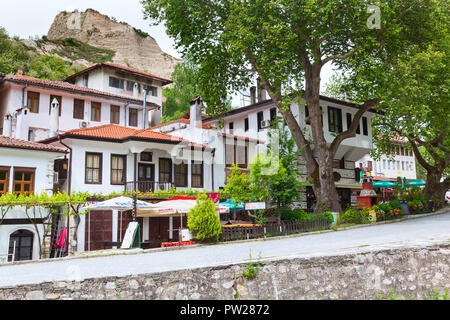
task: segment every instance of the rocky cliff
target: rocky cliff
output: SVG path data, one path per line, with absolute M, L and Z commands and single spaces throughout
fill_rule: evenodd
M 91 65 L 95 62 L 102 62 L 88 57 L 78 57 L 65 54 L 64 46 L 67 46 L 67 39 L 76 39 L 70 43 L 78 44 L 82 43 L 88 48 L 96 48 L 113 54 L 106 54 L 107 60 L 133 68 L 151 73 L 166 78 L 170 78 L 176 64 L 181 61 L 163 52 L 154 38 L 124 22 L 118 22 L 100 13 L 93 10 L 88 10 L 85 12 L 62 12 L 56 16 L 48 32 L 47 39 L 38 43 L 38 50 L 45 54 L 51 53 L 67 60 L 85 65 Z

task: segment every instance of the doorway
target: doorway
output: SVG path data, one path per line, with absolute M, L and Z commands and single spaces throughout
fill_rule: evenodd
M 14 261 L 21 261 L 32 260 L 33 245 L 33 241 L 34 235 L 32 232 L 25 230 L 19 230 L 11 234 L 9 244 L 9 254 L 12 255 L 14 252 Z M 11 262 L 13 257 L 9 255 L 8 261 Z
M 138 189 L 142 192 L 150 192 L 155 190 L 155 168 L 154 164 L 144 164 L 140 163 L 138 166 Z

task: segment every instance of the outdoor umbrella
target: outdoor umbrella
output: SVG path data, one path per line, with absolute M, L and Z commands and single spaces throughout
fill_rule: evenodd
M 407 185 L 410 186 L 422 186 L 426 185 L 426 182 L 422 180 L 415 180 L 408 182 Z
M 383 202 L 385 199 L 385 189 L 387 188 L 391 188 L 396 186 L 396 184 L 392 182 L 384 180 L 380 181 L 377 181 L 373 182 L 373 187 L 376 188 L 382 188 L 383 190 Z
M 392 182 L 383 180 L 384 181 L 377 181 L 373 182 L 373 187 L 376 188 L 390 188 L 396 186 L 396 184 Z
M 134 206 L 133 199 L 126 197 L 122 196 L 120 197 L 114 198 L 101 202 L 97 202 L 85 208 L 94 211 L 119 211 L 121 216 L 120 219 L 120 230 L 122 230 L 122 212 L 124 211 L 133 210 Z M 148 208 L 154 206 L 151 204 L 143 201 L 137 200 L 136 203 L 137 208 Z M 122 242 L 122 232 L 120 232 L 120 237 L 119 241 Z M 88 242 L 88 249 L 90 249 L 90 241 Z M 88 227 L 90 228 L 90 222 Z M 89 217 L 90 219 L 90 214 Z M 90 234 L 90 229 L 89 231 Z
M 197 205 L 197 200 L 193 198 L 181 197 L 176 197 L 171 199 L 160 202 L 149 207 L 138 208 L 138 217 L 151 217 L 172 216 L 181 214 L 186 214 L 193 208 Z M 229 211 L 229 208 L 224 207 L 220 205 L 217 205 L 215 210 L 219 213 L 225 213 Z

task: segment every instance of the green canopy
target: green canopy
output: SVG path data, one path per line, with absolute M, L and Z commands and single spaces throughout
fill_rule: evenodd
M 373 182 L 373 187 L 376 188 L 387 188 L 394 187 L 397 185 L 394 183 L 389 181 L 385 181 L 383 180 L 381 181 L 377 181 Z
M 415 180 L 408 182 L 407 185 L 410 186 L 422 186 L 426 185 L 426 182 L 422 180 Z

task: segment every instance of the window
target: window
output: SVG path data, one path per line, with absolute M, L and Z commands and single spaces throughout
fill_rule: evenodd
M 91 121 L 95 121 L 100 122 L 101 120 L 101 104 L 96 102 L 92 102 L 91 105 Z
M 311 121 L 309 117 L 310 116 L 309 111 L 309 110 L 308 106 L 305 106 L 305 123 L 308 125 L 312 124 L 311 123 Z
M 403 161 L 402 160 L 401 165 L 402 170 L 405 170 L 405 162 Z
M 29 195 L 33 193 L 34 191 L 34 183 L 35 169 L 33 168 L 14 168 L 13 193 L 16 194 L 22 194 Z
M 358 124 L 356 132 L 357 134 L 361 134 L 360 125 L 361 124 Z
M 230 167 L 234 164 L 235 164 L 239 167 L 243 168 L 247 168 L 248 166 L 248 150 L 247 146 L 232 144 L 226 144 L 225 152 L 226 162 L 226 166 Z
M 76 99 L 74 101 L 73 118 L 83 120 L 84 118 L 84 100 L 80 100 Z
M 167 159 L 161 158 L 159 160 L 159 182 L 171 182 L 172 180 L 172 163 L 171 159 Z
M 142 152 L 140 158 L 141 161 L 150 162 L 152 162 L 152 152 Z
M 342 132 L 342 110 L 337 108 L 329 107 L 328 108 L 328 115 L 329 131 L 332 132 L 338 133 Z
M 132 92 L 134 91 L 134 86 L 135 82 L 131 81 L 127 81 L 127 85 L 126 90 Z
M 367 117 L 362 117 L 363 127 L 363 135 L 368 136 L 368 121 Z
M 57 96 L 52 95 L 50 96 L 49 113 L 50 116 L 51 112 L 51 106 L 55 98 L 58 101 L 59 105 L 59 111 L 58 115 L 61 116 L 62 104 L 62 98 L 61 96 Z
M 276 119 L 277 115 L 277 109 L 275 108 L 271 108 L 270 111 L 270 120 L 273 121 Z
M 158 89 L 155 87 L 150 86 L 149 88 L 148 86 L 148 90 L 151 95 L 155 97 L 159 96 L 158 95 Z
M 383 160 L 383 169 L 386 169 L 386 160 Z
M 388 170 L 392 169 L 391 168 L 391 162 L 389 159 L 387 162 L 388 166 Z
M 0 195 L 5 194 L 8 192 L 9 178 L 10 167 L 0 167 Z
M 229 132 L 232 133 L 233 133 L 234 128 L 234 124 L 235 123 L 231 122 L 229 124 Z
M 12 255 L 14 252 L 14 261 L 21 261 L 32 260 L 33 245 L 33 241 L 34 235 L 33 233 L 27 230 L 19 230 L 11 234 L 9 241 L 9 247 L 8 254 Z M 12 256 L 9 256 L 7 261 L 12 262 Z
M 261 131 L 262 129 L 262 123 L 264 120 L 264 114 L 262 111 L 257 113 L 257 121 L 258 131 Z
M 405 154 L 405 149 L 402 147 L 400 147 L 400 155 L 404 156 Z
M 249 120 L 247 117 L 244 121 L 244 129 L 246 133 L 249 129 Z
M 40 94 L 35 92 L 28 92 L 27 95 L 27 105 L 31 113 L 39 113 L 39 102 Z
M 102 184 L 102 154 L 100 153 L 86 153 L 85 172 L 85 183 L 88 184 Z
M 129 126 L 132 126 L 137 127 L 138 123 L 138 110 L 136 109 L 130 108 L 129 111 Z
M 120 124 L 120 106 L 117 106 L 111 105 L 110 118 L 110 123 L 119 124 Z
M 400 163 L 401 162 L 397 161 L 397 170 L 400 170 Z
M 348 113 L 346 113 L 347 129 L 348 130 L 349 130 L 352 123 L 352 114 Z
M 193 188 L 203 188 L 203 170 L 204 166 L 203 163 L 195 163 L 193 160 L 192 162 L 191 171 L 192 169 L 191 178 L 191 184 Z
M 114 185 L 121 185 L 125 184 L 126 180 L 126 156 L 124 155 L 111 155 L 111 184 Z
M 113 77 L 109 77 L 109 86 L 114 88 L 123 89 L 124 89 L 124 80 Z
M 187 187 L 188 185 L 188 165 L 183 163 L 175 165 L 175 186 L 178 187 Z

